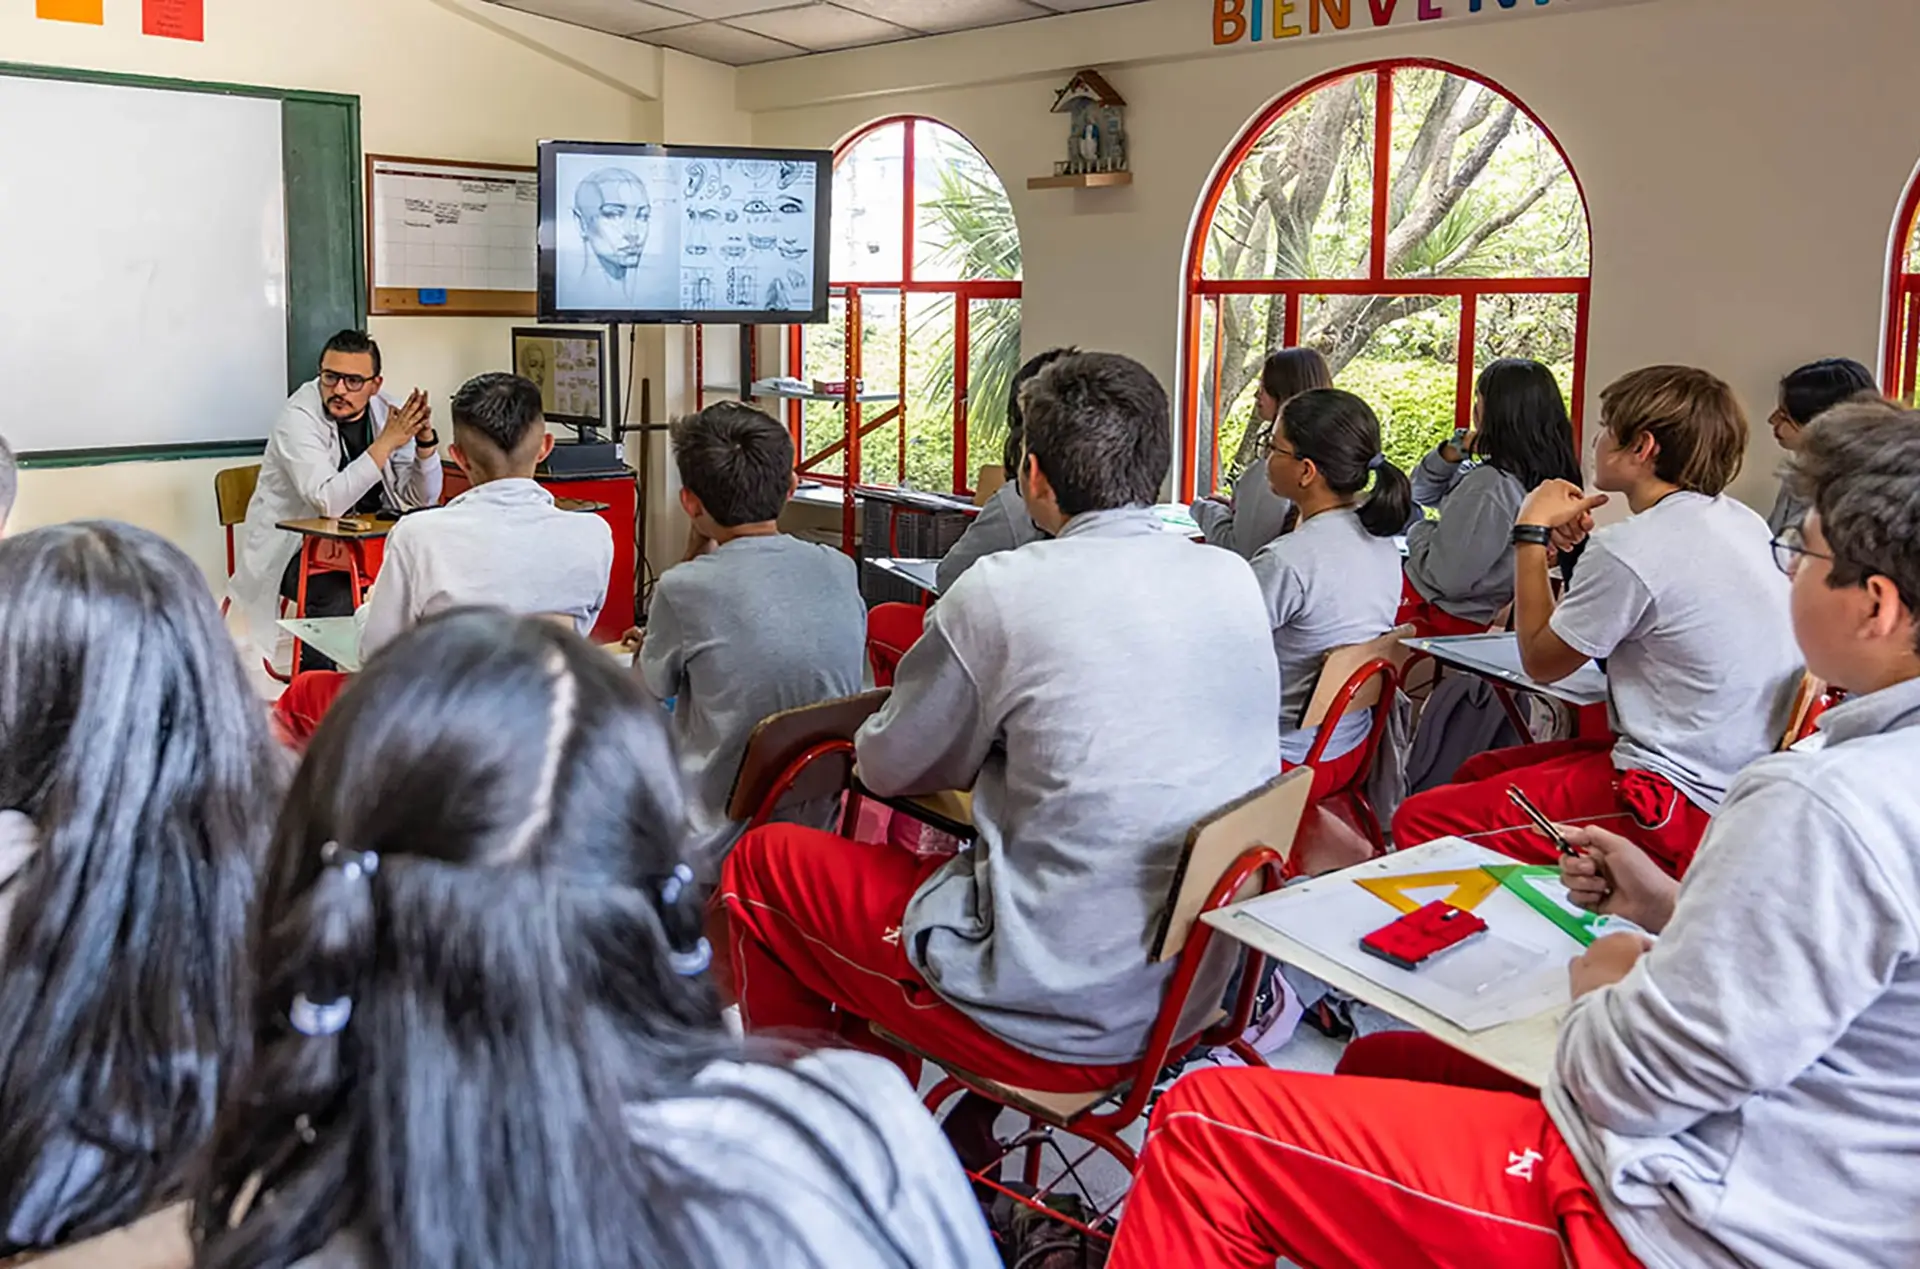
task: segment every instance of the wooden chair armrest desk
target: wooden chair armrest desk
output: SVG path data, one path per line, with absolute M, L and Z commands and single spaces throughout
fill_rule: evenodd
M 1280 885 L 1283 863 L 1293 844 L 1311 792 L 1312 772 L 1297 768 L 1205 818 L 1188 832 L 1165 906 L 1152 928 L 1143 932 L 1152 964 L 1176 964 L 1142 1057 L 1124 1078 L 1110 1088 L 1078 1095 L 1012 1087 L 965 1070 L 939 1054 L 876 1026 L 875 1036 L 942 1068 L 948 1076 L 924 1100 L 934 1114 L 952 1097 L 965 1089 L 1030 1116 L 1030 1129 L 1012 1147 L 1026 1149 L 1027 1184 L 1039 1186 L 1040 1150 L 1050 1139 L 1039 1125 L 1072 1133 L 1101 1148 L 1130 1171 L 1137 1166 L 1137 1154 L 1118 1134 L 1142 1115 L 1154 1082 L 1170 1057 L 1197 1045 L 1230 1045 L 1249 1065 L 1265 1065 L 1259 1054 L 1240 1040 L 1251 1015 L 1265 960 L 1256 952 L 1243 965 L 1232 1011 L 1213 1009 L 1197 1032 L 1177 1033 L 1195 982 L 1209 956 L 1212 930 L 1199 922 L 1204 913 L 1263 893 Z M 1100 1113 L 1101 1105 L 1118 1100 L 1116 1108 Z

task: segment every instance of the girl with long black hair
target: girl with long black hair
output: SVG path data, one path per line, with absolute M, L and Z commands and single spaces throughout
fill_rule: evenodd
M 282 771 L 261 704 L 250 689 L 201 573 L 180 551 L 149 532 L 113 523 L 74 523 L 0 540 L 0 1257 L 88 1240 L 183 1199 L 223 1091 L 239 1076 L 249 1053 L 246 921 Z
M 865 1054 L 746 1049 L 723 1028 L 692 870 L 685 800 L 662 715 L 604 653 L 544 621 L 466 610 L 427 621 L 385 650 L 345 693 L 315 736 L 276 829 L 257 924 L 256 1072 L 225 1101 L 196 1215 L 202 1267 L 268 1269 L 295 1264 L 403 1269 L 488 1265 L 576 1269 L 758 1265 L 964 1269 L 998 1263 L 959 1164 L 893 1065 Z
M 1777 443 L 1789 456 L 1799 451 L 1806 428 L 1824 413 L 1842 403 L 1864 395 L 1873 396 L 1879 391 L 1870 370 L 1856 361 L 1844 358 L 1827 358 L 1801 366 L 1782 378 L 1778 391 L 1778 403 L 1768 422 Z M 1777 536 L 1788 529 L 1798 527 L 1806 514 L 1806 504 L 1793 493 L 1791 482 L 1783 479 L 1774 506 L 1768 516 L 1769 529 Z
M 1551 479 L 1582 484 L 1581 469 L 1566 401 L 1552 372 L 1539 362 L 1512 358 L 1496 360 L 1482 371 L 1476 386 L 1473 429 L 1461 444 L 1444 443 L 1427 456 L 1413 474 L 1414 499 L 1420 506 L 1438 509 L 1438 519 L 1419 519 L 1408 529 L 1407 604 L 1400 615 L 1428 634 L 1463 634 L 1483 631 L 1513 600 L 1513 550 L 1510 539 L 1515 514 L 1528 493 Z
M 1300 726 L 1328 651 L 1373 640 L 1392 629 L 1401 594 L 1401 560 L 1394 540 L 1412 513 L 1409 477 L 1384 457 L 1380 421 L 1363 399 L 1338 389 L 1315 389 L 1288 401 L 1264 447 L 1271 490 L 1299 506 L 1299 527 L 1265 546 L 1251 563 L 1266 600 L 1281 677 L 1281 754 L 1284 764 L 1298 764 L 1309 755 L 1319 731 Z M 1314 779 L 1315 798 L 1346 786 L 1354 775 L 1373 721 L 1365 711 L 1338 721 Z
M 1256 416 L 1250 426 L 1258 430 L 1255 459 L 1234 479 L 1232 501 L 1209 497 L 1194 502 L 1191 511 L 1209 543 L 1231 549 L 1248 559 L 1284 532 L 1295 511 L 1293 504 L 1274 492 L 1266 474 L 1266 463 L 1259 458 L 1286 402 L 1306 391 L 1334 386 L 1325 356 L 1311 346 L 1276 350 L 1265 359 L 1256 395 Z

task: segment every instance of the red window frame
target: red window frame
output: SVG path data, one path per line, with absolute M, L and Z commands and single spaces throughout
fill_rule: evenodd
M 826 484 L 863 483 L 861 439 L 905 414 L 908 295 L 951 295 L 954 301 L 955 357 L 952 415 L 953 493 L 969 496 L 974 492 L 969 466 L 968 439 L 969 374 L 971 366 L 970 311 L 973 300 L 1021 300 L 1024 281 L 934 281 L 915 278 L 914 246 L 918 208 L 915 190 L 917 125 L 931 123 L 959 136 L 979 154 L 979 148 L 950 124 L 928 115 L 898 114 L 876 119 L 847 136 L 835 149 L 834 169 L 861 141 L 888 127 L 903 127 L 901 258 L 904 276 L 894 280 L 829 281 L 830 295 L 847 301 L 846 375 L 854 380 L 863 376 L 857 326 L 863 322 L 864 298 L 874 292 L 900 295 L 899 379 L 903 400 L 871 419 L 866 419 L 858 401 L 848 404 L 846 434 L 810 454 L 801 452 L 803 403 L 789 402 L 787 420 L 801 457 L 798 467 L 803 477 Z M 787 356 L 792 375 L 804 374 L 804 329 L 796 324 L 788 328 Z M 900 427 L 895 462 L 895 483 L 904 478 L 907 454 L 906 427 Z M 818 471 L 818 466 L 846 451 L 845 476 Z
M 1488 77 L 1452 63 L 1430 59 L 1390 59 L 1355 65 L 1318 76 L 1286 93 L 1253 118 L 1217 168 L 1196 219 L 1187 249 L 1182 345 L 1179 498 L 1184 502 L 1195 497 L 1198 418 L 1201 390 L 1201 333 L 1210 309 L 1216 332 L 1220 329 L 1222 298 L 1231 295 L 1260 294 L 1286 298 L 1283 343 L 1297 345 L 1301 308 L 1309 297 L 1343 294 L 1458 297 L 1461 302 L 1460 354 L 1456 387 L 1456 424 L 1465 427 L 1471 419 L 1480 297 L 1507 294 L 1545 295 L 1566 294 L 1577 296 L 1571 410 L 1577 444 L 1582 436 L 1591 299 L 1592 223 L 1582 182 L 1564 147 L 1543 120 L 1515 94 Z M 1435 70 L 1472 81 L 1512 102 L 1551 144 L 1573 178 L 1587 224 L 1589 257 L 1587 275 L 1577 277 L 1405 279 L 1386 275 L 1392 142 L 1394 73 L 1404 69 Z M 1206 247 L 1219 206 L 1234 174 L 1275 121 L 1314 93 L 1335 83 L 1371 75 L 1376 77 L 1373 150 L 1372 229 L 1366 278 L 1237 280 L 1210 279 L 1205 276 Z M 1226 403 L 1218 400 L 1220 375 L 1216 364 L 1211 415 L 1214 435 L 1211 451 L 1218 465 L 1220 414 Z M 1224 351 L 1216 333 L 1214 353 L 1216 363 Z
M 1916 174 L 1902 202 L 1889 272 L 1890 282 L 1881 382 L 1886 393 L 1903 402 L 1913 403 L 1920 378 L 1920 275 L 1910 268 L 1915 233 L 1920 230 L 1920 174 Z

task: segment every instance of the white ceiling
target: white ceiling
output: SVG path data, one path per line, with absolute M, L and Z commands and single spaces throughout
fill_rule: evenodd
M 1112 7 L 1139 0 L 799 0 L 509 0 L 489 2 L 737 66 L 847 48 L 885 43 L 938 33 L 1000 25 L 1067 12 Z

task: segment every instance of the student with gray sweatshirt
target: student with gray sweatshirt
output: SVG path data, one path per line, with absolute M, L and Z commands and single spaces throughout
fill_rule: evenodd
M 1151 933 L 1169 898 L 1186 835 L 1194 823 L 1277 775 L 1279 686 L 1260 589 L 1244 560 L 1159 532 L 1151 507 L 1170 464 L 1169 406 L 1163 390 L 1144 366 L 1111 354 L 1072 354 L 1047 367 L 1026 390 L 1025 502 L 1050 539 L 980 561 L 931 612 L 924 638 L 905 656 L 891 701 L 857 736 L 862 781 L 884 796 L 971 787 L 978 842 L 949 861 L 850 844 L 829 834 L 776 825 L 745 836 L 721 874 L 733 977 L 749 1031 L 832 1032 L 863 1038 L 873 1021 L 977 1074 L 1035 1089 L 1070 1092 L 1103 1086 L 1142 1052 L 1172 967 L 1148 961 Z M 1193 990 L 1194 1023 L 1219 1002 L 1218 978 Z
M 1275 492 L 1267 477 L 1266 464 L 1257 454 L 1234 481 L 1231 501 L 1206 496 L 1193 503 L 1190 510 L 1209 544 L 1225 547 L 1251 560 L 1262 548 L 1283 534 L 1296 511 L 1290 500 Z M 1265 360 L 1256 394 L 1254 420 L 1249 424 L 1260 432 L 1259 445 L 1266 444 L 1286 403 L 1303 392 L 1333 386 L 1330 369 L 1322 354 L 1312 347 L 1274 350 Z
M 691 792 L 690 811 L 696 848 L 711 862 L 731 847 L 743 826 L 726 815 L 732 788 L 753 729 L 770 715 L 859 692 L 866 615 L 853 562 L 838 550 L 779 533 L 777 518 L 796 485 L 793 444 L 787 429 L 757 409 L 725 401 L 673 424 L 672 444 L 682 483 L 680 505 L 712 548 L 663 574 L 655 587 L 644 635 L 636 633 L 635 671 L 655 698 L 674 702 L 671 730 Z M 830 814 L 830 808 L 805 808 L 799 818 L 813 823 Z
M 1660 933 L 1603 938 L 1571 966 L 1572 1008 L 1561 1028 L 1553 1073 L 1540 1100 L 1482 1089 L 1258 1071 L 1207 1071 L 1181 1081 L 1160 1101 L 1110 1265 L 1115 1269 L 1184 1265 L 1268 1269 L 1279 1256 L 1299 1262 L 1673 1269 L 1904 1268 L 1920 1262 L 1920 1080 L 1920 786 L 1920 501 L 1920 416 L 1885 405 L 1842 406 L 1807 430 L 1789 479 L 1809 509 L 1804 527 L 1778 536 L 1774 553 L 1791 576 L 1795 634 L 1811 671 L 1852 694 L 1820 720 L 1824 749 L 1762 757 L 1735 780 L 1685 881 L 1677 883 L 1625 838 L 1588 825 L 1562 828 L 1583 857 L 1563 865 L 1574 898 Z
M 1373 716 L 1367 710 L 1308 729 L 1301 722 L 1319 684 L 1322 663 L 1331 651 L 1379 638 L 1393 628 L 1402 592 L 1401 560 L 1393 539 L 1406 522 L 1411 505 L 1408 477 L 1383 456 L 1379 419 L 1363 399 L 1330 387 L 1308 391 L 1289 400 L 1263 446 L 1264 474 L 1275 492 L 1299 507 L 1300 526 L 1257 552 L 1251 564 L 1264 598 L 1283 691 L 1279 721 L 1282 761 L 1292 767 L 1309 759 L 1323 726 L 1335 728 L 1316 763 L 1314 797 L 1348 787 L 1365 757 Z
M 968 529 L 939 563 L 936 576 L 940 592 L 945 594 L 973 564 L 989 555 L 1018 548 L 1039 539 L 1041 534 L 1029 513 L 1019 487 L 1019 472 L 1023 452 L 1024 418 L 1020 397 L 1025 386 L 1051 363 L 1078 351 L 1070 347 L 1052 349 L 1037 355 L 1021 366 L 1012 380 L 1007 408 L 1007 436 L 1003 449 L 1005 484 L 989 499 Z
M 1525 495 L 1550 479 L 1581 483 L 1582 475 L 1566 402 L 1550 370 L 1536 361 L 1502 358 L 1485 367 L 1479 378 L 1474 402 L 1473 429 L 1460 445 L 1444 443 L 1426 457 L 1413 474 L 1413 501 L 1438 515 L 1415 519 L 1407 533 L 1407 605 L 1400 614 L 1426 634 L 1455 635 L 1482 632 L 1514 599 L 1514 561 L 1510 534 Z

